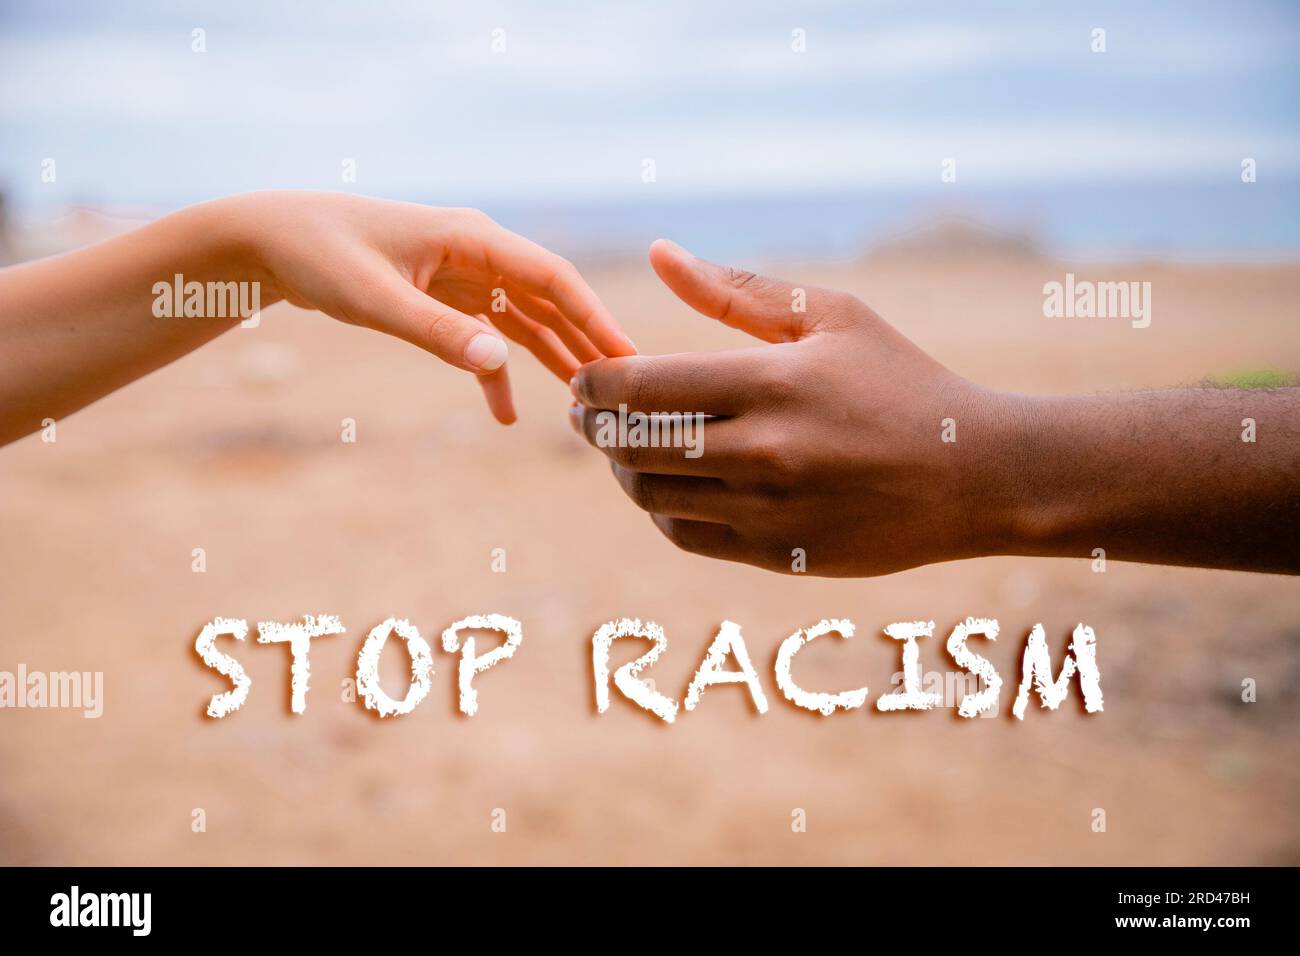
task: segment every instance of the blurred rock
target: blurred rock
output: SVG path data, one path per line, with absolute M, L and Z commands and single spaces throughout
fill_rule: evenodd
M 240 382 L 245 385 L 260 388 L 271 388 L 285 383 L 298 371 L 300 364 L 296 350 L 282 343 L 264 342 L 249 345 L 239 353 L 237 370 Z

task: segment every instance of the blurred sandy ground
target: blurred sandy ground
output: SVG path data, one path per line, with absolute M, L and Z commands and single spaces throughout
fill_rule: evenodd
M 0 711 L 0 861 L 11 864 L 672 863 L 1300 864 L 1300 579 L 1112 564 L 1104 575 L 1079 560 L 986 559 L 854 582 L 782 577 L 677 553 L 624 498 L 601 459 L 568 430 L 566 389 L 519 355 L 513 366 L 523 420 L 510 430 L 492 425 L 472 381 L 403 344 L 278 306 L 257 330 L 241 330 L 60 424 L 56 445 L 32 437 L 0 451 L 0 669 L 103 670 L 107 697 L 100 721 L 61 711 Z M 1300 370 L 1300 271 L 1292 267 L 1175 267 L 1136 262 L 1099 268 L 960 246 L 895 250 L 851 265 L 773 265 L 777 275 L 852 290 L 961 374 L 1007 389 L 1072 392 L 1179 383 L 1262 365 Z M 851 617 L 858 637 L 809 646 L 796 673 L 807 687 L 888 689 L 899 651 L 879 630 L 892 621 L 933 617 L 941 636 L 966 615 L 998 617 L 1004 635 L 992 649 L 1009 709 L 1027 629 L 1042 620 L 1057 658 L 1079 620 L 1097 629 L 1106 713 L 1087 718 L 1075 707 L 965 723 L 946 713 L 806 715 L 784 702 L 771 677 L 775 648 L 788 633 L 826 617 Z M 388 616 L 410 617 L 432 643 L 452 620 L 492 610 L 521 618 L 526 636 L 517 657 L 479 678 L 480 714 L 471 720 L 455 714 L 455 660 L 437 650 L 434 692 L 412 716 L 380 722 L 339 696 L 365 632 Z M 741 687 L 710 688 L 698 710 L 665 727 L 620 700 L 602 717 L 592 711 L 589 639 L 599 624 L 622 615 L 654 619 L 668 630 L 669 652 L 652 673 L 660 689 L 679 697 L 723 618 L 740 622 L 772 706 L 758 718 Z M 192 642 L 213 616 L 292 620 L 305 613 L 340 614 L 349 633 L 315 642 L 307 714 L 289 715 L 287 649 L 223 641 L 255 679 L 247 707 L 221 723 L 200 716 L 209 695 L 229 686 L 197 661 Z M 593 284 L 646 352 L 732 347 L 743 337 L 688 312 L 637 261 L 588 273 Z M 1138 332 L 1122 321 L 1044 320 L 1041 287 L 1070 269 L 1081 277 L 1153 281 L 1154 324 Z M 384 665 L 400 695 L 405 654 L 391 646 Z M 927 671 L 948 666 L 939 637 L 922 646 Z M 1239 702 L 1244 677 L 1258 680 L 1258 704 Z M 340 443 L 341 419 L 357 419 L 358 443 Z M 506 548 L 508 573 L 491 573 L 491 550 Z M 207 549 L 207 574 L 190 572 L 194 547 Z M 1093 808 L 1107 811 L 1107 832 L 1091 832 Z M 190 832 L 193 809 L 206 811 L 207 832 Z M 494 809 L 507 810 L 507 832 L 491 831 Z M 794 809 L 806 811 L 807 833 L 791 832 Z M 626 641 L 615 664 L 641 652 Z

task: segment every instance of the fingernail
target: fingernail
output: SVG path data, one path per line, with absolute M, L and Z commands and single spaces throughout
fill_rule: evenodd
M 574 431 L 580 435 L 582 432 L 582 412 L 580 406 L 575 404 L 568 409 L 568 413 L 570 424 Z
M 502 366 L 507 360 L 507 348 L 504 341 L 488 333 L 478 333 L 470 341 L 465 350 L 465 359 L 467 363 L 484 372 L 494 371 Z
M 571 393 L 580 403 L 581 397 L 578 387 L 578 377 L 575 375 L 570 379 L 569 384 Z

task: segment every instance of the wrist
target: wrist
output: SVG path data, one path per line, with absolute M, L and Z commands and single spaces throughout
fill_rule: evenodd
M 983 555 L 1040 554 L 1054 536 L 1056 524 L 1051 504 L 1039 478 L 1037 465 L 1044 453 L 1040 408 L 1036 400 L 1028 396 L 1005 392 L 986 392 L 983 398 L 982 427 L 989 440 L 982 443 L 967 491 L 970 512 L 979 517 L 971 522 L 976 531 L 972 552 Z
M 245 281 L 257 283 L 260 291 L 260 301 L 263 308 L 283 299 L 268 263 L 267 235 L 273 231 L 265 228 L 264 194 L 252 193 L 217 199 L 190 207 L 176 214 L 178 218 L 184 218 L 187 232 L 194 240 L 194 248 L 205 248 L 208 264 L 205 271 L 226 281 Z
M 1088 524 L 1087 510 L 1100 489 L 1094 488 L 1084 497 L 1068 484 L 1073 472 L 1067 461 L 1087 437 L 1068 424 L 1058 399 L 1005 393 L 999 396 L 999 473 L 1003 492 L 996 510 L 993 538 L 999 554 L 1051 556 L 1072 552 L 1080 529 Z

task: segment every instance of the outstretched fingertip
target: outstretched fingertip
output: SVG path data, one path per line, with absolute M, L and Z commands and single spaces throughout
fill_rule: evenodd
M 499 370 L 506 362 L 508 355 L 506 343 L 500 338 L 485 331 L 474 335 L 465 348 L 464 361 L 478 372 L 489 373 Z
M 496 371 L 478 376 L 479 382 L 492 415 L 502 425 L 513 425 L 518 419 L 507 369 L 504 365 Z
M 662 237 L 651 243 L 650 252 L 652 262 L 655 257 L 668 255 L 679 258 L 689 258 L 693 255 L 675 241 Z

